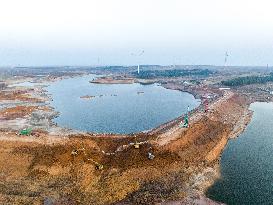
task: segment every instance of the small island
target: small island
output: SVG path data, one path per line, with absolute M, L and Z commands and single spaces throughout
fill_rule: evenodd
M 133 84 L 135 82 L 134 78 L 130 78 L 117 76 L 116 77 L 110 76 L 112 77 L 103 77 L 97 78 L 91 81 L 89 81 L 90 83 L 101 84 Z
M 82 99 L 87 99 L 88 100 L 94 98 L 95 98 L 95 96 L 87 95 L 79 97 Z

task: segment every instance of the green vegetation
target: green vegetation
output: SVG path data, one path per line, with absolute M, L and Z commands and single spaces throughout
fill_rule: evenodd
M 270 75 L 264 76 L 252 76 L 240 77 L 224 81 L 220 82 L 224 85 L 227 86 L 239 86 L 252 84 L 263 83 L 269 82 L 273 82 L 273 73 L 270 73 Z
M 211 74 L 213 74 L 213 72 L 207 69 L 174 69 L 172 70 L 150 70 L 142 71 L 138 74 L 137 72 L 133 72 L 133 75 L 139 78 L 146 79 L 161 77 L 173 77 L 192 76 L 207 76 Z

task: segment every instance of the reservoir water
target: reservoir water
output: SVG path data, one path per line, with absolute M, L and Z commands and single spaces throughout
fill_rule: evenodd
M 244 132 L 236 139 L 229 141 L 227 146 L 222 155 L 220 164 L 221 166 L 221 177 L 207 192 L 207 196 L 214 200 L 223 202 L 229 205 L 256 205 L 261 204 L 266 205 L 273 204 L 273 103 L 253 103 L 249 108 L 254 111 L 254 113 L 251 121 Z
M 53 83 L 46 88 L 51 95 L 53 100 L 51 104 L 60 114 L 54 121 L 60 126 L 86 131 L 102 133 L 121 133 L 121 134 L 138 132 L 151 129 L 175 118 L 186 112 L 188 106 L 192 109 L 199 105 L 200 101 L 195 99 L 194 96 L 188 93 L 166 89 L 156 84 L 148 85 L 142 85 L 137 83 L 133 84 L 93 84 L 88 82 L 96 77 L 95 75 L 87 75 L 89 76 L 78 77 L 61 80 Z M 96 97 L 88 99 L 80 98 L 87 95 Z

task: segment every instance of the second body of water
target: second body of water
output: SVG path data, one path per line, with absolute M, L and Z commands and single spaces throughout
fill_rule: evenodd
M 215 182 L 215 183 L 207 192 L 207 196 L 217 201 L 223 202 L 229 205 L 273 205 L 273 103 L 259 103 L 261 102 L 251 104 L 250 109 L 254 111 L 252 119 L 244 132 L 238 138 L 229 141 L 227 146 L 223 153 L 220 163 L 221 167 L 221 178 Z

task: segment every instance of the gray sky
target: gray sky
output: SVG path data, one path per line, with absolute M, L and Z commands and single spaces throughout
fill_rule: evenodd
M 229 65 L 273 65 L 273 1 L 269 0 L 72 0 L 0 0 L 0 65 L 108 65 L 113 64 L 118 65 L 141 64 L 211 64 L 222 65 L 224 61 L 225 50 L 230 54 L 228 61 Z M 132 56 L 131 53 L 137 53 L 144 49 L 146 51 L 141 57 Z

